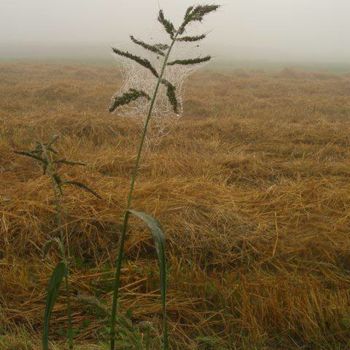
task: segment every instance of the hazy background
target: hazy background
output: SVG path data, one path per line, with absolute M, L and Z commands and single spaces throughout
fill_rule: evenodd
M 39 58 L 56 57 L 68 58 L 82 56 L 87 59 L 101 59 L 112 60 L 110 53 L 110 45 L 125 45 L 129 34 L 133 33 L 146 40 L 148 33 L 154 31 L 154 21 L 160 6 L 164 9 L 168 17 L 179 23 L 186 8 L 194 2 L 189 0 L 5 0 L 0 0 L 0 59 L 35 57 Z M 218 61 L 242 61 L 257 60 L 291 62 L 346 63 L 350 62 L 350 0 L 226 0 L 217 2 L 223 5 L 219 13 L 210 16 L 205 24 L 205 30 L 211 31 L 206 44 L 213 50 Z

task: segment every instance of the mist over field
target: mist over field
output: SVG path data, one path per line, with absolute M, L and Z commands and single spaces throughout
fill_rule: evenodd
M 110 59 L 110 45 L 127 46 L 128 35 L 133 33 L 146 39 L 150 39 L 144 33 L 152 32 L 155 37 L 158 29 L 155 18 L 160 6 L 179 23 L 184 11 L 192 2 L 188 0 L 171 1 L 167 0 L 121 0 L 117 1 L 107 0 L 96 1 L 92 0 L 59 1 L 31 0 L 1 0 L 0 5 L 0 58 L 61 58 Z M 263 60 L 277 62 L 297 62 L 346 63 L 350 61 L 350 46 L 345 43 L 350 34 L 350 22 L 347 17 L 350 12 L 350 2 L 346 0 L 248 0 L 226 0 L 221 2 L 223 6 L 219 13 L 206 21 L 204 27 L 210 34 L 204 48 L 208 48 L 215 54 L 216 62 L 231 61 Z

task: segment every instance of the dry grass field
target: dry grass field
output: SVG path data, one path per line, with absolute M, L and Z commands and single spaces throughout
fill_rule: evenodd
M 248 71 L 201 71 L 192 76 L 186 86 L 185 115 L 157 145 L 151 146 L 145 156 L 137 186 L 134 208 L 151 213 L 162 222 L 168 238 L 167 253 L 169 264 L 169 309 L 171 348 L 180 350 L 193 349 L 345 349 L 350 347 L 350 75 L 303 72 L 287 69 L 278 72 Z M 103 196 L 102 201 L 76 189 L 66 190 L 64 198 L 65 224 L 72 254 L 72 279 L 75 336 L 82 349 L 102 349 L 107 330 L 104 313 L 86 300 L 86 296 L 93 296 L 109 307 L 111 298 L 112 265 L 116 256 L 117 240 L 139 134 L 138 126 L 131 120 L 110 115 L 107 110 L 110 98 L 122 82 L 116 67 L 68 64 L 0 63 L 0 349 L 5 350 L 39 350 L 46 284 L 58 257 L 53 249 L 43 260 L 43 246 L 54 230 L 54 204 L 49 180 L 31 160 L 15 154 L 14 150 L 28 149 L 38 140 L 48 141 L 55 134 L 60 135 L 58 149 L 64 157 L 85 162 L 87 167 L 61 167 L 65 178 L 84 182 Z M 158 267 L 152 242 L 142 223 L 133 218 L 126 248 L 126 262 L 123 269 L 121 311 L 128 314 L 138 334 L 142 333 L 142 321 L 152 322 L 154 335 L 152 349 L 157 349 L 161 311 L 158 286 Z M 63 295 L 54 309 L 52 328 L 57 343 L 53 349 L 65 349 L 62 343 L 65 324 Z

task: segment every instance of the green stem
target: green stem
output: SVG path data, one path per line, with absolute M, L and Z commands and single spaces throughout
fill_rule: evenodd
M 73 350 L 73 332 L 72 317 L 71 298 L 70 292 L 69 277 L 69 267 L 67 263 L 66 264 L 66 270 L 65 283 L 65 287 L 67 295 L 67 307 L 68 325 L 68 329 L 67 333 L 69 350 Z
M 61 189 L 54 177 L 56 170 L 52 157 L 49 151 L 45 145 L 41 144 L 42 149 L 47 163 L 47 173 L 51 180 L 54 192 L 55 197 L 56 215 L 56 224 L 59 230 L 60 242 L 61 258 L 65 265 L 66 269 L 65 282 L 65 287 L 67 296 L 66 313 L 67 311 L 68 327 L 67 334 L 69 350 L 73 350 L 74 344 L 73 339 L 72 316 L 71 300 L 69 278 L 69 263 L 70 253 L 68 237 L 67 234 L 65 237 L 62 225 L 62 196 Z M 66 243 L 64 246 L 64 241 Z
M 74 334 L 73 330 L 72 311 L 72 300 L 70 290 L 70 285 L 69 281 L 70 275 L 69 262 L 70 256 L 70 252 L 68 236 L 66 233 L 65 243 L 66 242 L 64 247 L 63 242 L 63 229 L 61 230 L 62 234 L 62 239 L 61 237 L 62 243 L 62 250 L 61 255 L 62 253 L 62 259 L 66 267 L 65 284 L 66 294 L 67 296 L 66 307 L 68 323 L 67 335 L 68 343 L 69 350 L 73 350 L 74 344 Z
M 125 240 L 127 232 L 129 217 L 129 209 L 131 209 L 131 204 L 135 187 L 135 184 L 139 170 L 141 157 L 148 129 L 149 124 L 153 111 L 159 89 L 167 64 L 169 57 L 178 35 L 178 32 L 173 38 L 170 46 L 164 59 L 163 65 L 152 98 L 146 120 L 144 126 L 138 150 L 137 156 L 132 174 L 126 209 L 124 217 L 121 235 L 119 242 L 118 254 L 116 262 L 113 293 L 113 298 L 111 315 L 110 342 L 110 350 L 115 350 L 115 331 L 117 312 L 118 301 L 120 285 L 120 281 L 121 269 L 124 251 Z M 167 331 L 165 327 L 164 336 L 167 339 Z M 164 348 L 167 349 L 167 341 L 164 341 Z
M 47 148 L 45 144 L 41 143 L 41 147 L 43 152 L 44 158 L 47 162 L 47 166 L 46 173 L 50 179 L 51 181 L 55 199 L 56 215 L 56 224 L 62 243 L 63 243 L 64 236 L 62 226 L 62 207 L 61 202 L 62 198 L 61 189 L 55 180 L 54 175 L 56 173 L 55 164 L 53 163 L 53 159 L 50 152 Z

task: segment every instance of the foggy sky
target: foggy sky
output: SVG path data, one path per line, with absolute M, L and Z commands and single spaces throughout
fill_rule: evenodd
M 333 61 L 350 61 L 350 0 L 218 0 L 223 6 L 219 12 L 209 16 L 204 29 L 210 32 L 206 46 L 212 46 L 218 56 L 228 56 L 240 59 L 247 57 L 298 60 Z M 153 24 L 160 7 L 164 9 L 167 16 L 179 24 L 186 8 L 194 2 L 191 0 L 0 0 L 0 59 L 2 47 L 14 45 L 18 47 L 36 44 L 49 49 L 57 45 L 106 45 L 106 47 L 126 42 L 128 35 L 134 33 L 143 39 L 147 39 L 146 33 L 155 28 Z

